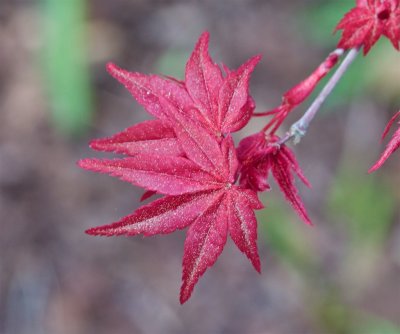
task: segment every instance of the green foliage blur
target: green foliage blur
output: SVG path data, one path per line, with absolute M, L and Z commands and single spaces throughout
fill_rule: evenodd
M 92 118 L 92 96 L 87 57 L 85 45 L 87 44 L 85 26 L 86 2 L 81 0 L 41 0 L 43 20 L 43 29 L 45 41 L 45 46 L 42 59 L 45 84 L 48 92 L 54 125 L 59 132 L 67 136 L 81 135 L 85 132 Z

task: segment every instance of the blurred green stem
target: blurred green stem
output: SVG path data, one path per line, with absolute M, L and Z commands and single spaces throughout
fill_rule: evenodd
M 43 68 L 45 84 L 47 89 L 53 122 L 57 130 L 68 136 L 72 136 L 82 134 L 90 123 L 92 114 L 91 91 L 87 55 L 85 48 L 87 44 L 86 38 L 85 23 L 86 2 L 82 0 L 41 0 L 44 41 L 45 45 L 43 58 L 44 64 Z

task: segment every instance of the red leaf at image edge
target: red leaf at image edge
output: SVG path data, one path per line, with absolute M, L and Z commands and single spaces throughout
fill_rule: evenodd
M 368 173 L 371 173 L 375 171 L 381 167 L 386 161 L 400 146 L 400 126 L 395 132 L 386 147 L 384 151 L 378 160 L 368 171 Z M 383 131 L 382 139 L 384 139 L 387 135 L 391 127 L 395 121 L 400 115 L 400 111 L 393 116 L 385 128 L 384 133 Z
M 352 48 L 364 47 L 363 53 L 365 56 L 382 35 L 386 36 L 391 42 L 395 49 L 399 50 L 400 32 L 400 0 L 357 0 L 356 6 L 347 13 L 344 16 L 337 26 L 335 30 L 343 30 L 342 36 L 338 44 L 339 48 L 347 49 Z

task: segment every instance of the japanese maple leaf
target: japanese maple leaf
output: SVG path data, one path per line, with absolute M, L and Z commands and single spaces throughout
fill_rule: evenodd
M 305 223 L 313 225 L 308 215 L 305 207 L 298 193 L 295 183 L 294 174 L 298 176 L 303 183 L 309 187 L 312 187 L 301 170 L 293 152 L 284 144 L 279 146 L 276 144 L 280 137 L 267 135 L 261 132 L 245 138 L 241 141 L 237 150 L 239 160 L 241 164 L 241 172 L 240 185 L 255 191 L 263 191 L 270 188 L 267 179 L 270 172 L 274 178 L 285 198 Z
M 347 49 L 352 48 L 364 47 L 364 54 L 365 56 L 382 35 L 386 36 L 397 50 L 399 50 L 400 30 L 400 0 L 357 0 L 356 7 L 350 10 L 339 23 L 335 30 L 344 30 L 338 45 L 339 48 Z
M 395 132 L 390 140 L 381 156 L 375 164 L 370 168 L 368 172 L 371 173 L 375 171 L 381 167 L 391 155 L 392 154 L 400 147 L 400 126 Z M 395 121 L 400 115 L 400 111 L 393 116 L 387 125 L 383 133 L 382 138 L 383 139 L 386 137 L 391 127 Z
M 204 33 L 200 38 L 186 66 L 185 82 L 153 75 L 148 76 L 125 71 L 112 64 L 107 65 L 109 72 L 123 84 L 143 107 L 157 119 L 137 124 L 111 137 L 92 141 L 91 147 L 98 150 L 111 151 L 128 155 L 125 159 L 106 160 L 94 159 L 83 159 L 78 163 L 82 168 L 111 175 L 145 189 L 145 196 L 157 193 L 165 196 L 139 208 L 134 213 L 112 224 L 88 229 L 87 234 L 108 236 L 119 235 L 150 235 L 170 233 L 178 229 L 189 227 L 184 248 L 182 284 L 180 300 L 183 304 L 190 296 L 196 283 L 209 266 L 213 265 L 222 251 L 229 234 L 239 249 L 249 258 L 256 270 L 260 272 L 260 262 L 257 247 L 257 223 L 254 210 L 263 208 L 255 191 L 236 185 L 239 164 L 233 141 L 229 133 L 238 130 L 246 124 L 254 107 L 248 94 L 249 77 L 259 59 L 254 57 L 235 71 L 223 76 L 208 54 L 208 34 Z

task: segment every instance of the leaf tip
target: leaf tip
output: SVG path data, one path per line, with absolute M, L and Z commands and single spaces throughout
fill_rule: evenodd
M 93 236 L 105 236 L 107 237 L 124 235 L 125 233 L 122 229 L 118 229 L 114 227 L 115 223 L 114 224 L 101 226 L 90 228 L 86 230 L 85 231 L 86 234 Z
M 94 150 L 102 151 L 104 146 L 104 140 L 100 139 L 94 139 L 89 142 L 89 147 Z
M 191 290 L 184 282 L 181 288 L 180 295 L 180 304 L 182 305 L 187 302 L 190 297 L 192 293 L 193 287 Z
M 262 54 L 258 54 L 254 56 L 253 59 L 256 63 L 257 63 L 262 60 L 263 56 Z
M 309 188 L 310 189 L 312 189 L 313 188 L 311 183 L 310 182 L 307 178 L 303 178 L 305 179 L 301 179 L 301 180 L 305 186 Z
M 315 227 L 315 225 L 309 218 L 306 222 L 306 226 L 307 225 L 310 227 Z
M 97 227 L 93 228 L 90 228 L 86 230 L 85 229 L 85 233 L 89 235 L 94 236 L 104 235 L 104 234 L 99 232 L 99 228 Z
M 242 65 L 246 68 L 248 68 L 249 72 L 252 72 L 256 66 L 261 60 L 262 58 L 262 54 L 258 54 L 252 57 L 245 63 Z
M 207 44 L 209 41 L 210 35 L 209 31 L 205 30 L 201 35 L 199 39 L 199 41 L 201 41 L 203 43 Z
M 83 158 L 85 159 L 81 159 L 76 162 L 77 166 L 83 169 L 89 170 L 91 165 L 92 165 L 92 159 L 88 158 Z
M 128 72 L 111 62 L 110 62 L 106 64 L 106 69 L 109 74 L 116 79 L 121 83 L 125 85 L 128 82 L 129 78 Z
M 261 274 L 262 273 L 261 268 L 261 264 L 259 259 L 254 263 L 253 264 L 253 265 L 258 274 Z
M 376 171 L 381 167 L 382 167 L 383 163 L 387 160 L 385 159 L 380 159 L 368 170 L 368 174 L 371 174 Z
M 120 70 L 120 68 L 118 66 L 111 62 L 108 62 L 106 65 L 106 69 L 111 75 L 116 72 Z

